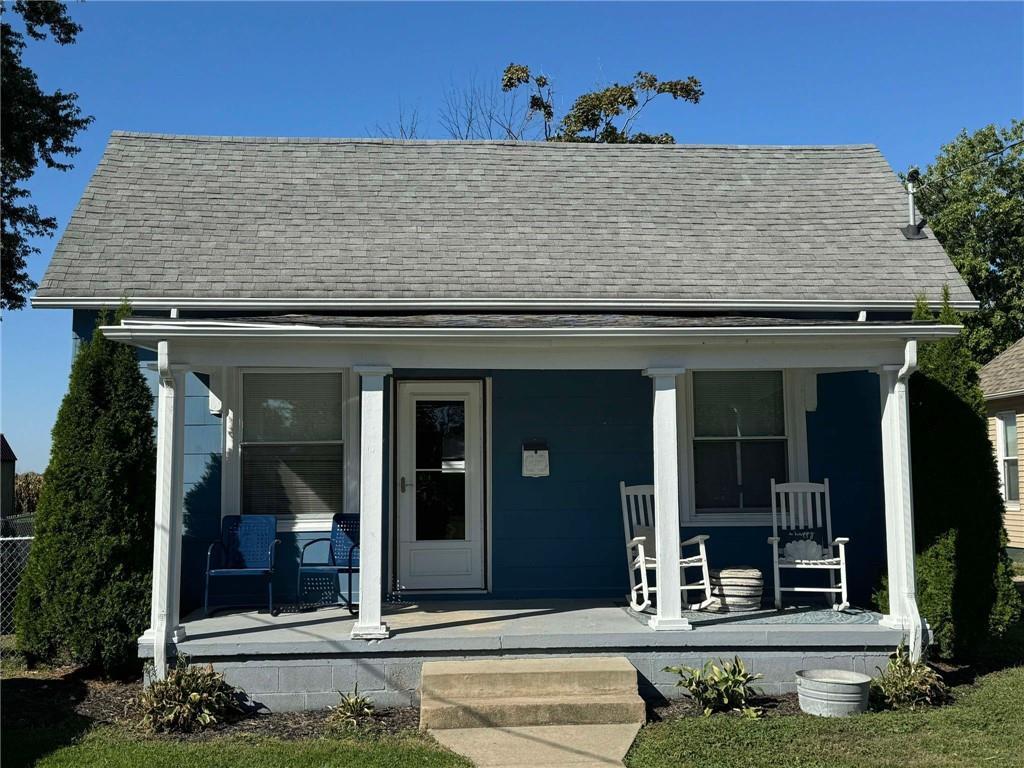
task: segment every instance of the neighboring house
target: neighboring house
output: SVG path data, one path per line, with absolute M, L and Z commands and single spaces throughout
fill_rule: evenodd
M 1004 519 L 1010 548 L 1024 557 L 1024 511 L 1021 506 L 1020 491 L 1024 481 L 1024 464 L 1017 459 L 1022 455 L 1021 442 L 1024 437 L 1024 339 L 1018 341 L 983 367 L 980 372 L 980 384 L 985 397 L 989 436 L 995 451 L 1005 512 Z
M 676 693 L 663 665 L 742 651 L 774 689 L 790 687 L 794 669 L 819 662 L 872 670 L 904 636 L 919 651 L 923 632 L 915 598 L 906 384 L 919 341 L 955 335 L 960 328 L 911 321 L 916 295 L 937 303 L 948 284 L 954 306 L 968 311 L 977 304 L 933 235 L 905 237 L 908 199 L 876 147 L 624 146 L 531 143 L 222 138 L 115 133 L 55 252 L 33 306 L 72 308 L 76 336 L 91 334 L 98 311 L 129 299 L 136 314 L 103 333 L 139 349 L 159 387 L 153 623 L 139 645 L 162 669 L 168 649 L 213 662 L 275 709 L 325 705 L 356 683 L 381 703 L 414 699 L 422 660 L 447 657 L 616 652 L 629 655 L 651 690 Z M 850 600 L 863 609 L 885 573 L 890 597 L 886 612 L 792 611 L 721 623 L 682 608 L 673 554 L 679 537 L 705 533 L 711 567 L 755 566 L 771 581 L 770 480 L 819 481 L 830 479 L 834 535 L 848 537 Z M 301 547 L 329 532 L 333 513 L 360 515 L 360 613 L 186 615 L 201 602 L 207 548 L 225 515 L 264 512 L 279 516 L 275 596 L 287 604 L 306 599 L 295 573 Z M 626 612 L 627 566 L 618 483 L 654 485 L 658 557 L 656 609 L 642 621 Z M 263 593 L 239 583 L 229 597 L 257 604 Z
M 0 518 L 8 517 L 15 514 L 15 490 L 16 464 L 17 458 L 4 435 L 0 434 Z

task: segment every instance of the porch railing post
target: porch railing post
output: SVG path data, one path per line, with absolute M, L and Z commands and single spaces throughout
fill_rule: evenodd
M 382 619 L 383 508 L 384 422 L 384 378 L 391 373 L 391 368 L 378 366 L 357 366 L 353 369 L 360 376 L 361 386 L 360 411 L 360 478 L 359 501 L 360 527 L 360 579 L 358 619 L 351 632 L 351 637 L 357 639 L 381 639 L 389 637 L 389 629 Z
M 682 615 L 681 574 L 680 569 L 679 460 L 677 394 L 677 377 L 683 373 L 683 369 L 647 369 L 644 374 L 652 378 L 654 395 L 653 420 L 653 457 L 654 469 L 656 576 L 656 614 L 648 623 L 654 630 L 689 630 L 692 626 Z
M 167 674 L 167 644 L 184 640 L 184 631 L 179 624 L 182 522 L 183 518 L 183 452 L 185 372 L 170 367 L 167 342 L 163 341 L 158 344 L 159 385 L 157 419 L 157 447 L 151 618 L 151 628 L 146 634 L 152 637 L 155 673 L 160 680 Z
M 923 650 L 925 629 L 917 606 L 913 517 L 913 491 L 911 471 L 908 384 L 910 375 L 916 368 L 916 341 L 911 340 L 906 343 L 904 365 L 885 365 L 880 369 L 881 421 L 889 605 L 887 614 L 882 621 L 884 625 L 903 629 L 912 658 L 919 658 Z

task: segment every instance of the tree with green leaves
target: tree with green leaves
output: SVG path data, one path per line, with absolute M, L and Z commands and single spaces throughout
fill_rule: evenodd
M 35 517 L 35 538 L 16 598 L 15 623 L 19 648 L 34 659 L 72 662 L 110 673 L 137 662 L 135 641 L 148 624 L 152 557 L 152 519 L 155 488 L 155 460 L 153 400 L 132 348 L 112 341 L 96 332 L 92 339 L 82 344 L 73 362 L 68 391 L 60 407 L 52 434 L 52 451 Z M 103 315 L 100 326 L 110 319 Z
M 66 171 L 73 167 L 69 159 L 80 151 L 74 143 L 75 136 L 92 122 L 93 118 L 82 114 L 76 93 L 57 90 L 49 94 L 41 88 L 35 73 L 22 61 L 26 35 L 36 41 L 46 40 L 48 30 L 54 41 L 63 46 L 74 42 L 81 27 L 70 19 L 64 4 L 52 1 L 40 2 L 17 0 L 9 8 L 0 2 L 2 44 L 0 118 L 2 180 L 0 226 L 2 233 L 2 262 L 0 266 L 0 309 L 19 309 L 25 305 L 26 295 L 36 287 L 27 270 L 27 259 L 40 250 L 30 243 L 33 237 L 52 236 L 58 224 L 53 217 L 45 216 L 29 201 L 30 193 L 23 185 L 35 172 L 40 162 L 49 168 Z M 22 19 L 25 29 L 24 34 L 14 29 L 6 18 L 12 13 Z
M 547 75 L 533 72 L 527 65 L 512 63 L 503 72 L 499 86 L 473 78 L 463 86 L 453 85 L 444 93 L 438 119 L 449 136 L 455 139 L 500 139 L 520 141 L 536 140 L 595 143 L 673 144 L 676 138 L 668 133 L 650 134 L 636 130 L 637 122 L 644 109 L 661 95 L 697 105 L 704 94 L 700 81 L 693 76 L 676 80 L 662 80 L 648 72 L 639 72 L 626 84 L 616 83 L 578 96 L 565 114 L 558 116 L 553 83 Z M 407 120 L 400 117 L 398 127 L 377 128 L 382 135 L 403 138 L 416 138 L 418 115 L 414 111 Z
M 918 350 L 918 369 L 931 379 L 940 383 L 959 398 L 981 417 L 984 412 L 984 398 L 979 386 L 978 365 L 973 358 L 967 335 L 963 332 L 959 336 L 923 343 Z M 945 325 L 962 325 L 965 321 L 964 314 L 951 307 L 949 287 L 943 288 L 943 301 L 937 317 L 932 313 L 925 296 L 918 297 L 913 316 L 916 321 L 936 321 Z
M 1009 127 L 987 126 L 971 134 L 964 131 L 943 148 L 938 158 L 921 173 L 916 199 L 919 208 L 980 304 L 979 310 L 964 317 L 966 347 L 977 364 L 983 365 L 1024 335 L 1024 120 L 1013 120 Z

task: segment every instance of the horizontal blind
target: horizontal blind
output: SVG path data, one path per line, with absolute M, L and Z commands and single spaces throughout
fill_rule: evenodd
M 344 465 L 343 445 L 339 444 L 325 445 L 247 445 L 242 448 L 243 508 L 247 514 L 271 514 L 280 516 L 321 515 L 332 515 L 343 511 Z
M 246 373 L 243 379 L 243 441 L 248 443 L 257 442 L 290 442 L 341 441 L 343 437 L 342 373 Z
M 698 371 L 693 373 L 694 437 L 780 437 L 785 435 L 783 376 L 782 371 Z

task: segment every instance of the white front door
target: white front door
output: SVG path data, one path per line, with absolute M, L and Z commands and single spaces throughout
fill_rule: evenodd
M 485 560 L 483 410 L 482 383 L 477 381 L 400 381 L 398 385 L 396 497 L 397 501 L 398 585 L 403 590 L 483 589 Z

